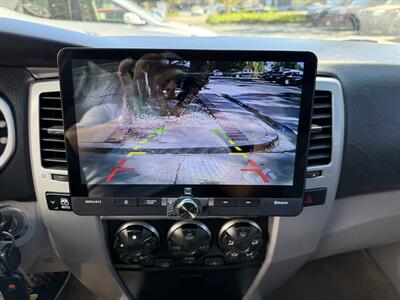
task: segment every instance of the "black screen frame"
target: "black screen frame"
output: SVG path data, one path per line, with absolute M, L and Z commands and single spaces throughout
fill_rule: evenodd
M 236 60 L 261 61 L 304 62 L 302 89 L 294 169 L 293 186 L 253 185 L 156 185 L 152 184 L 140 185 L 93 185 L 88 188 L 87 184 L 82 184 L 81 175 L 82 175 L 78 151 L 74 151 L 72 144 L 77 145 L 77 140 L 66 140 L 66 148 L 70 193 L 72 197 L 178 197 L 182 195 L 184 188 L 191 187 L 193 196 L 200 197 L 251 197 L 274 198 L 302 198 L 305 186 L 308 148 L 310 136 L 313 101 L 315 86 L 317 63 L 317 57 L 313 52 L 287 51 L 259 51 L 215 50 L 165 49 L 137 49 L 83 48 L 64 48 L 58 54 L 58 61 L 63 115 L 64 121 L 64 132 L 76 124 L 75 115 L 75 104 L 73 94 L 72 59 L 103 60 L 121 60 L 128 57 L 139 58 L 144 54 L 153 53 L 174 52 L 184 60 L 219 60 L 232 61 Z

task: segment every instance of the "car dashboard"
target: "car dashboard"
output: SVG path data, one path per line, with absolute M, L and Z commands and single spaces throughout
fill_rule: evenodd
M 29 27 L 5 19 L 0 37 L 3 42 L 0 51 L 0 121 L 6 121 L 6 129 L 0 127 L 0 133 L 3 143 L 0 147 L 0 197 L 2 209 L 11 209 L 23 214 L 26 230 L 16 241 L 22 252 L 22 268 L 31 273 L 69 271 L 100 299 L 159 298 L 167 291 L 176 295 L 182 295 L 203 285 L 210 287 L 208 299 L 223 298 L 220 294 L 235 282 L 230 299 L 264 299 L 308 261 L 340 253 L 380 246 L 400 241 L 400 234 L 394 228 L 400 225 L 400 207 L 397 200 L 399 196 L 400 159 L 399 154 L 400 136 L 398 132 L 400 117 L 399 97 L 400 93 L 400 49 L 398 45 L 384 45 L 368 42 L 344 41 L 340 42 L 291 39 L 269 39 L 222 37 L 201 38 L 145 37 L 131 37 L 103 38 L 51 27 L 44 35 L 44 25 L 33 24 Z M 67 46 L 99 48 L 238 50 L 260 50 L 313 51 L 319 59 L 317 75 L 303 210 L 300 215 L 293 217 L 256 217 L 245 220 L 263 232 L 264 241 L 259 258 L 251 263 L 229 268 L 221 267 L 219 260 L 170 268 L 167 253 L 160 253 L 161 260 L 149 270 L 131 267 L 115 259 L 113 247 L 115 233 L 125 230 L 130 226 L 143 226 L 150 233 L 156 229 L 162 244 L 166 244 L 167 230 L 176 223 L 168 218 L 125 215 L 82 216 L 72 212 L 68 204 L 69 187 L 63 134 L 47 131 L 49 123 L 43 123 L 50 109 L 54 117 L 46 120 L 56 127 L 62 125 L 60 93 L 57 65 L 57 52 Z M 237 216 L 226 219 L 200 219 L 215 237 L 222 227 L 242 222 Z M 224 286 L 214 285 L 220 275 L 227 279 Z

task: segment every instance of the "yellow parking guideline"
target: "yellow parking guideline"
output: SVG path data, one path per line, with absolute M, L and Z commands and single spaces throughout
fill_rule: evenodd
M 141 147 L 140 146 L 136 146 L 132 149 L 137 150 L 141 149 Z
M 249 158 L 249 155 L 246 153 L 238 153 L 230 152 L 229 155 L 240 155 L 244 157 L 245 158 Z
M 134 155 L 143 155 L 147 153 L 145 152 L 138 152 L 132 151 L 134 152 L 129 152 L 127 156 L 130 157 Z
M 222 131 L 218 129 L 213 129 L 209 131 L 212 131 L 210 132 L 218 133 L 222 133 Z
M 242 151 L 243 150 L 239 147 L 237 146 L 234 148 L 238 151 Z
M 228 141 L 231 145 L 235 145 L 236 143 L 232 140 L 231 139 Z
M 138 143 L 143 144 L 144 144 L 150 141 L 147 139 L 145 139 L 143 140 Z
M 165 132 L 165 129 L 161 127 L 160 128 L 156 128 L 154 131 L 159 134 L 161 134 Z

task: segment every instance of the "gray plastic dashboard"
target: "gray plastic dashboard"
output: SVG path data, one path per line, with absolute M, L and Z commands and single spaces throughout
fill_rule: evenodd
M 327 41 L 292 39 L 268 39 L 225 37 L 201 38 L 145 37 L 98 37 L 58 28 L 7 19 L 0 19 L 0 41 L 4 41 L 0 50 L 0 66 L 10 66 L 9 70 L 2 69 L 2 75 L 8 74 L 4 82 L 13 78 L 19 81 L 16 91 L 25 91 L 32 79 L 21 67 L 56 67 L 56 57 L 59 50 L 64 47 L 71 46 L 117 48 L 167 48 L 171 46 L 182 49 L 216 49 L 293 50 L 312 51 L 318 55 L 318 75 L 335 78 L 342 84 L 346 118 L 344 152 L 339 186 L 337 196 L 339 198 L 400 188 L 400 158 L 398 154 L 400 145 L 400 106 L 399 102 L 400 88 L 400 46 L 395 44 L 391 45 L 383 45 L 371 42 L 351 41 Z M 26 95 L 20 95 L 18 100 L 13 100 L 14 92 L 9 85 L 3 84 L 0 88 L 0 93 L 10 97 L 17 113 L 21 110 L 22 118 L 25 113 L 21 101 L 26 101 Z M 8 192 L 3 192 L 0 198 L 9 199 Z M 31 186 L 29 175 L 26 177 L 26 187 Z M 8 180 L 0 172 L 0 182 Z M 28 188 L 23 198 L 30 192 L 33 197 L 32 189 Z M 29 172 L 29 162 L 25 162 L 26 171 Z M 27 148 L 23 143 L 17 146 Z M 11 171 L 4 169 L 3 174 Z M 15 156 L 19 160 L 23 156 Z M 11 162 L 9 168 L 14 168 Z
M 0 85 L 0 94 L 8 101 L 15 116 L 17 131 L 17 143 L 14 155 L 0 174 L 0 185 L 12 187 L 9 175 L 14 175 L 19 188 L 24 185 L 24 197 L 19 197 L 16 188 L 4 189 L 0 195 L 1 200 L 37 199 L 36 203 L 17 204 L 9 201 L 3 202 L 23 208 L 29 207 L 27 213 L 32 223 L 36 224 L 29 233 L 31 238 L 19 242 L 26 254 L 38 245 L 32 238 L 40 236 L 43 243 L 33 258 L 24 262 L 26 268 L 32 270 L 70 270 L 88 287 L 105 299 L 126 299 L 126 293 L 112 267 L 107 252 L 100 218 L 78 216 L 70 212 L 52 212 L 47 209 L 44 192 L 68 192 L 68 183 L 51 180 L 51 173 L 66 174 L 66 172 L 43 169 L 40 163 L 40 152 L 38 138 L 38 95 L 42 92 L 59 90 L 56 74 L 56 56 L 59 49 L 66 46 L 135 48 L 155 48 L 208 49 L 304 50 L 315 52 L 319 59 L 317 89 L 331 91 L 333 95 L 334 109 L 333 155 L 331 164 L 323 167 L 324 176 L 307 181 L 307 188 L 328 187 L 326 204 L 305 209 L 297 218 L 271 218 L 269 227 L 270 241 L 267 251 L 267 257 L 245 298 L 252 299 L 258 295 L 262 298 L 279 285 L 308 260 L 346 251 L 400 241 L 399 233 L 389 233 L 383 238 L 366 234 L 371 229 L 384 230 L 400 222 L 392 220 L 400 215 L 400 208 L 394 200 L 400 194 L 395 190 L 400 188 L 400 127 L 400 47 L 396 45 L 383 45 L 367 42 L 350 41 L 342 42 L 283 39 L 262 39 L 225 37 L 207 38 L 158 38 L 134 37 L 102 38 L 35 24 L 28 25 L 4 18 L 1 22 L 0 42 L 5 46 L 0 49 L 1 74 L 7 84 Z M 32 67 L 46 69 L 46 76 L 41 72 L 32 71 Z M 384 209 L 379 208 L 378 200 L 388 206 Z M 15 170 L 24 170 L 21 174 Z

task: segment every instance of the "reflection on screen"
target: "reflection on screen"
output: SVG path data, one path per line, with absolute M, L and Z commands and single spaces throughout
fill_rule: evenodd
M 73 145 L 79 156 L 84 184 L 112 184 L 137 185 L 152 184 L 169 185 L 180 184 L 195 185 L 199 184 L 216 185 L 293 185 L 296 143 L 304 64 L 300 62 L 240 61 L 185 61 L 173 53 L 154 54 L 149 53 L 138 59 L 128 58 L 121 61 L 89 60 L 72 60 L 76 124 L 67 131 L 67 139 L 75 135 L 78 145 Z

